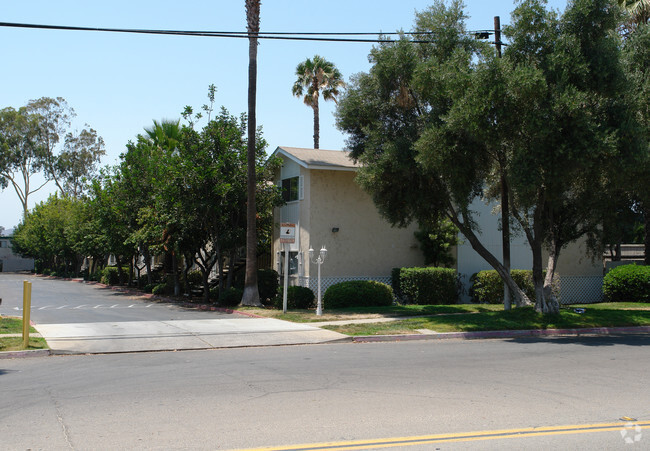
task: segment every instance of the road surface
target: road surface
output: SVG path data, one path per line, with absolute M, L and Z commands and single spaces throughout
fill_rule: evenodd
M 231 449 L 267 447 L 284 450 L 290 445 L 307 444 L 300 449 L 377 449 L 381 446 L 409 450 L 527 450 L 554 449 L 573 450 L 650 449 L 650 391 L 648 387 L 650 336 L 635 336 L 415 342 L 274 347 L 152 353 L 45 357 L 0 361 L 0 449 Z M 332 442 L 336 448 L 323 447 L 321 443 Z

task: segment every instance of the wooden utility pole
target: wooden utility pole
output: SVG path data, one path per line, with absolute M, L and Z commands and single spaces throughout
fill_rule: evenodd
M 509 203 L 508 188 L 506 174 L 506 161 L 502 161 L 501 176 L 500 185 L 501 183 L 501 199 L 502 233 L 502 245 L 503 265 L 509 274 L 510 272 L 511 263 L 510 254 L 510 238 L 509 215 Z M 502 58 L 501 28 L 499 16 L 494 17 L 495 46 L 498 58 Z M 511 310 L 511 294 L 509 288 L 504 283 L 504 310 Z

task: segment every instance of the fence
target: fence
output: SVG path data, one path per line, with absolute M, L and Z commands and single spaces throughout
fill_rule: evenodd
M 321 278 L 321 289 L 323 294 L 332 285 L 342 282 L 356 280 L 372 280 L 391 285 L 391 276 L 381 277 L 375 277 L 353 276 L 351 277 L 333 277 Z M 318 277 L 300 277 L 300 285 L 311 289 L 315 293 L 318 291 Z
M 580 303 L 583 304 L 603 302 L 603 294 L 602 290 L 603 282 L 603 276 L 560 276 L 560 285 L 559 302 L 563 305 Z M 330 286 L 341 282 L 355 280 L 373 280 L 391 285 L 391 277 L 365 277 L 360 276 L 356 277 L 335 277 L 321 278 L 321 289 L 323 294 Z M 318 289 L 318 278 L 300 277 L 300 285 L 311 289 L 316 293 Z
M 603 276 L 560 276 L 560 291 L 559 300 L 561 304 L 590 303 L 603 302 L 603 294 L 602 290 L 603 284 Z

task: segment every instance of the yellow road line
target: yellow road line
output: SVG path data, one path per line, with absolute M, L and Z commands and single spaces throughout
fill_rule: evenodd
M 248 449 L 238 451 L 321 451 L 334 450 L 339 451 L 384 448 L 402 446 L 411 446 L 436 443 L 473 441 L 555 435 L 602 432 L 607 431 L 619 431 L 633 424 L 643 429 L 650 428 L 650 421 L 606 423 L 596 424 L 571 425 L 514 429 L 444 434 L 376 439 L 317 443 Z

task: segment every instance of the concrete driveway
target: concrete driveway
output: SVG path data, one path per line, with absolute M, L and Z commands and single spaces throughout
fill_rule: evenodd
M 72 354 L 152 351 L 258 346 L 312 344 L 350 339 L 346 336 L 305 324 L 299 324 L 268 318 L 254 318 L 236 313 L 201 311 L 163 302 L 154 302 L 151 298 L 130 295 L 97 285 L 17 274 L 0 274 L 0 295 L 3 299 L 0 314 L 10 316 L 22 316 L 22 280 L 32 281 L 32 299 L 31 318 L 36 328 L 46 340 L 54 354 Z

